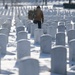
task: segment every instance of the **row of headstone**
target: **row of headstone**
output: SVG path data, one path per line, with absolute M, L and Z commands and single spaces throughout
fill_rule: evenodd
M 41 38 L 39 33 L 38 35 L 39 31 L 40 30 L 34 29 L 37 28 L 37 24 L 34 28 L 34 25 L 33 25 L 32 24 L 30 28 L 30 24 L 28 26 L 28 31 L 33 33 L 31 34 L 35 36 L 34 37 L 35 42 L 40 42 L 41 52 L 48 53 L 50 52 L 52 56 L 51 55 L 52 59 L 52 63 L 51 66 L 52 64 L 51 68 L 52 66 L 51 70 L 52 72 L 57 73 L 62 75 L 66 75 L 66 51 L 65 47 L 64 47 L 60 46 L 52 49 L 54 52 L 51 53 L 50 49 L 51 51 L 51 42 L 52 40 L 50 38 L 52 36 L 49 35 L 48 37 L 47 35 L 45 39 L 42 34 Z M 65 30 L 65 26 L 60 24 L 60 26 L 58 26 L 58 32 L 60 32 L 56 34 L 56 41 L 56 45 L 64 45 L 65 46 L 65 33 L 64 35 Z M 22 75 L 23 73 L 25 74 L 28 75 L 26 74 L 30 75 L 29 74 L 27 70 L 27 67 L 26 69 L 27 73 L 26 71 L 25 73 L 24 73 L 24 69 L 25 69 L 24 64 L 27 65 L 23 62 L 25 61 L 23 59 L 20 63 L 20 67 L 19 65 L 20 71 L 20 75 Z M 68 25 L 66 26 L 67 30 L 67 31 L 71 28 L 68 28 Z M 52 34 L 51 31 L 48 33 Z M 69 42 L 71 40 L 70 38 Z M 44 47 L 48 46 L 47 47 L 47 48 Z M 63 59 L 63 61 L 60 60 Z M 55 35 L 53 35 L 54 36 L 55 38 Z M 71 33 L 70 35 L 72 35 Z M 48 47 L 48 51 L 47 49 Z M 23 55 L 22 57 L 24 57 Z M 34 75 L 33 73 L 32 75 Z M 32 27 L 33 26 L 33 29 Z M 48 38 L 49 37 L 49 40 Z M 48 43 L 45 43 L 46 42 Z M 59 65 L 60 64 L 62 65 Z
M 66 56 L 67 58 L 66 53 L 66 48 L 63 46 L 59 45 L 51 49 L 51 73 L 55 73 L 57 75 L 67 75 L 66 62 Z M 39 75 L 40 71 L 39 62 L 38 60 L 30 57 L 24 57 L 18 60 L 19 64 L 18 62 L 19 68 L 19 75 L 31 75 L 29 74 L 34 75 Z M 62 62 L 61 60 L 62 58 Z M 21 52 L 22 52 L 22 51 L 21 50 Z M 59 57 L 59 55 L 60 55 L 60 56 Z
M 8 39 L 11 27 L 11 19 L 10 18 L 8 19 L 7 17 L 6 21 L 2 24 L 0 31 L 0 54 L 5 55 L 7 50 Z
M 51 56 L 52 55 L 53 56 L 52 59 L 52 63 L 51 66 L 52 64 L 51 68 L 52 66 L 51 70 L 52 72 L 57 73 L 62 75 L 66 75 L 66 49 L 64 47 L 60 46 L 59 48 L 57 47 L 53 49 L 52 50 L 56 52 L 52 52 Z M 34 37 L 35 42 L 40 42 L 41 52 L 47 53 L 51 53 L 51 50 L 50 52 L 51 48 L 51 36 L 49 35 L 48 37 L 47 35 L 45 39 L 42 34 L 41 38 L 40 36 L 41 32 L 43 33 L 41 29 L 41 31 L 40 34 L 38 34 L 40 30 L 34 29 L 38 27 L 37 26 L 36 24 L 35 28 L 33 27 L 31 31 L 30 27 L 30 23 L 28 26 L 28 31 L 33 33 L 31 34 L 35 36 Z M 58 27 L 58 32 L 59 32 L 61 33 L 57 33 L 56 36 L 56 45 L 65 45 L 65 34 L 62 32 L 65 32 L 65 26 L 63 25 L 59 26 Z M 28 71 L 29 68 L 30 67 L 26 68 L 25 67 L 28 66 L 24 63 L 24 61 L 28 62 L 24 59 L 20 61 L 19 71 L 20 75 L 23 75 L 24 72 L 24 74 L 25 75 L 25 74 L 28 75 L 30 74 L 35 75 L 36 74 L 33 74 L 33 70 L 32 73 L 31 72 L 32 71 L 29 70 Z M 60 60 L 63 59 L 63 62 Z M 44 47 L 48 46 L 47 47 L 47 48 Z M 38 71 L 37 75 L 39 73 Z M 31 27 L 33 26 L 32 24 Z M 24 54 L 19 54 L 22 55 Z M 23 57 L 26 55 L 22 56 Z M 26 73 L 25 70 L 25 69 L 26 69 Z M 30 73 L 28 72 L 29 71 L 30 71 L 30 72 Z M 49 40 L 48 38 L 49 36 Z M 24 42 L 23 40 L 22 42 Z M 47 49 L 48 47 L 48 51 Z M 60 54 L 60 58 L 59 56 Z M 25 66 L 24 68 L 24 64 Z M 45 43 L 46 42 L 48 43 Z M 57 59 L 59 60 L 56 60 Z M 57 62 L 54 62 L 55 61 Z M 60 64 L 62 65 L 59 65 Z
M 8 40 L 8 36 L 6 34 L 0 33 L 0 54 L 1 54 L 5 55 L 6 53 L 7 46 Z
M 40 49 L 41 53 L 45 53 L 50 54 L 51 52 L 52 41 L 52 37 L 48 34 L 43 34 L 40 38 Z
M 52 45 L 52 36 L 49 34 L 43 34 L 43 30 L 41 29 L 35 29 L 34 38 L 35 43 L 39 43 L 40 44 L 40 48 L 42 53 L 50 53 L 50 52 Z M 58 34 L 57 32 L 55 39 L 56 37 L 56 45 L 61 45 L 65 46 L 65 33 L 63 32 L 59 32 Z
M 57 33 L 57 32 L 65 32 L 65 31 L 69 31 L 69 30 L 74 28 L 72 24 L 66 21 L 66 24 L 64 20 L 63 22 L 58 22 L 58 24 L 54 21 L 55 23 L 52 24 L 52 23 L 51 24 L 49 23 L 50 25 L 49 25 L 50 27 L 55 28 L 53 30 L 55 29 L 55 32 Z M 53 34 L 49 31 L 49 27 L 47 25 L 48 29 L 47 30 L 48 30 L 48 32 L 47 33 Z M 46 29 L 46 27 L 44 29 Z M 45 23 L 46 24 L 46 23 Z M 52 29 L 51 30 L 52 30 Z
M 16 32 L 17 40 L 16 38 L 17 42 L 17 59 L 20 59 L 27 56 L 30 56 L 30 43 L 27 39 L 28 35 L 27 37 L 28 32 L 25 30 L 25 26 L 17 26 L 16 28 Z
M 39 75 L 39 63 L 38 60 L 34 59 L 30 57 L 30 43 L 27 38 L 28 36 L 27 35 L 28 35 L 28 33 L 30 33 L 30 32 L 33 33 L 31 34 L 33 36 L 34 35 L 33 29 L 31 31 L 30 26 L 31 26 L 32 29 L 32 26 L 34 27 L 33 25 L 29 24 L 28 22 L 27 25 L 24 26 L 18 26 L 16 27 L 16 33 L 17 35 L 16 36 L 17 36 L 17 59 L 18 61 L 17 62 L 20 62 L 18 64 L 19 67 L 18 68 L 19 68 L 19 75 Z M 27 29 L 25 30 L 25 26 L 26 26 Z M 28 32 L 25 31 L 27 30 Z M 25 23 L 26 24 L 26 22 Z M 27 25 L 29 25 L 27 26 Z M 36 31 L 35 32 L 36 32 Z
M 51 72 L 54 73 L 63 75 L 67 75 L 66 63 L 66 59 L 67 55 L 66 54 L 66 50 L 65 46 L 60 45 L 56 45 L 58 46 L 53 47 L 51 51 Z

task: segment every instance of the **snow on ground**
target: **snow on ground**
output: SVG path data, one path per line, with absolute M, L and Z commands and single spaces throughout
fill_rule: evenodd
M 17 43 L 16 40 L 16 34 L 15 27 L 14 23 L 15 25 L 14 21 L 15 23 L 14 19 L 13 21 L 12 24 L 13 22 L 9 36 L 9 41 L 7 47 L 7 54 L 4 56 L 1 55 L 2 59 L 1 57 L 1 63 L 0 64 L 1 64 L 0 68 L 0 72 L 1 74 L 0 75 L 19 75 L 18 72 L 19 72 L 17 60 L 17 56 L 16 43 Z M 31 53 L 31 57 L 35 58 L 39 61 L 40 65 L 40 75 L 50 75 L 50 74 L 49 70 L 50 72 L 51 64 L 51 58 L 49 54 L 42 54 L 40 53 L 40 49 L 39 45 L 34 45 L 34 39 L 30 37 L 30 34 L 28 34 L 28 40 L 30 41 L 31 45 L 31 51 L 30 49 Z M 68 71 L 69 67 L 67 64 L 67 69 Z M 2 14 L 2 10 L 0 13 L 1 14 Z M 51 74 L 52 75 L 57 75 L 55 74 Z M 0 10 L 3 9 L 2 7 Z M 10 12 L 11 14 L 13 13 L 11 12 Z M 11 9 L 10 11 L 12 11 Z
M 14 36 L 16 36 L 15 32 L 14 32 L 12 30 L 14 27 L 15 26 L 11 27 L 11 30 L 12 32 L 10 33 L 9 38 L 9 42 L 7 46 L 7 54 L 1 58 L 1 72 L 0 70 L 1 74 L 5 75 L 4 74 L 10 75 L 10 74 L 14 75 L 18 75 L 18 70 L 19 72 L 17 62 L 17 56 L 16 43 L 16 37 Z M 40 54 L 40 47 L 36 45 L 34 45 L 34 40 L 31 38 L 29 38 L 29 40 L 31 43 L 31 57 L 38 59 L 40 64 L 40 75 L 46 75 L 44 74 L 48 75 L 51 74 L 49 72 L 50 66 L 50 62 L 51 58 L 50 60 L 50 55 L 46 54 Z M 30 36 L 29 33 L 28 36 Z

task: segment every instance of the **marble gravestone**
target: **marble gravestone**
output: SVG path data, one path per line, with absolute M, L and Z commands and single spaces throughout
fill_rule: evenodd
M 48 26 L 47 29 L 47 34 L 49 34 L 53 37 L 51 38 L 55 38 L 56 32 L 56 27 L 54 26 Z
M 38 27 L 38 25 L 36 24 L 31 24 L 31 37 L 34 37 L 35 28 L 36 30 Z
M 72 29 L 67 32 L 68 40 L 68 44 L 70 40 L 75 39 L 75 30 Z
M 18 26 L 20 27 L 16 27 L 16 33 L 17 35 L 19 31 L 25 31 L 25 27 L 23 26 Z
M 19 18 L 20 17 L 16 18 L 15 22 L 16 26 L 17 27 L 24 26 L 22 22 Z
M 2 28 L 1 30 L 0 28 L 0 33 L 6 34 L 8 37 L 9 33 L 7 28 Z
M 45 34 L 47 34 L 47 29 L 48 23 L 44 23 L 42 26 L 43 32 Z
M 36 43 L 40 44 L 40 38 L 43 34 L 43 29 L 35 29 L 34 34 L 34 39 L 35 45 Z
M 2 24 L 2 28 L 7 28 L 8 30 L 9 33 L 10 31 L 11 25 L 10 21 L 7 21 L 7 20 Z
M 7 44 L 8 40 L 7 35 L 3 34 L 0 34 L 0 50 L 1 54 L 4 54 L 5 56 L 6 52 Z
M 43 34 L 40 39 L 40 47 L 41 53 L 49 53 L 47 54 L 51 53 L 51 50 L 52 38 L 49 34 Z
M 17 35 L 17 41 L 21 39 L 27 39 L 27 32 L 25 31 L 19 31 Z
M 25 39 L 22 39 L 18 41 L 17 44 L 17 58 L 20 59 L 23 57 L 28 56 L 30 56 L 30 42 L 29 41 Z
M 66 75 L 67 71 L 66 73 L 66 56 L 67 58 L 66 54 L 66 50 L 65 46 L 59 45 L 54 47 L 53 47 L 51 51 L 51 72 L 54 73 L 64 75 Z
M 67 32 L 72 29 L 72 24 L 68 23 L 66 26 L 66 30 Z
M 30 57 L 26 57 L 19 60 L 19 75 L 39 75 L 39 71 L 40 73 L 39 68 L 39 61 L 36 59 Z
M 65 33 L 64 32 L 60 32 L 56 34 L 56 45 L 64 45 L 65 47 Z
M 58 28 L 58 32 L 65 32 L 66 28 L 65 25 L 60 25 L 56 28 Z
M 69 61 L 71 62 L 75 62 L 75 39 L 73 39 L 69 41 Z

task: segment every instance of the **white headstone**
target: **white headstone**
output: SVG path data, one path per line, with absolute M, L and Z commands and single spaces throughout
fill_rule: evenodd
M 34 38 L 35 44 L 38 43 L 40 44 L 40 38 L 43 34 L 43 29 L 35 29 L 34 34 Z
M 17 35 L 19 31 L 25 31 L 25 27 L 23 26 L 18 26 L 20 27 L 16 27 L 16 33 Z
M 64 45 L 65 47 L 65 33 L 64 32 L 60 32 L 56 34 L 56 45 Z
M 22 58 L 19 62 L 19 75 L 39 75 L 39 61 L 36 59 L 29 57 L 25 57 L 27 58 Z
M 2 28 L 7 28 L 9 33 L 10 31 L 11 25 L 9 21 L 5 21 L 2 25 Z
M 66 26 L 66 31 L 68 31 L 72 29 L 72 24 L 68 23 Z
M 2 28 L 1 30 L 0 28 L 0 33 L 6 34 L 8 37 L 9 33 L 7 28 Z
M 45 34 L 41 36 L 40 41 L 40 48 L 42 53 L 49 53 L 47 54 L 51 53 L 51 48 L 52 38 L 49 34 Z
M 0 50 L 1 54 L 6 54 L 7 43 L 8 39 L 7 41 L 7 35 L 3 34 L 0 34 Z
M 48 26 L 47 29 L 47 34 L 49 34 L 53 37 L 51 38 L 55 38 L 56 31 L 56 27 L 52 26 Z
M 67 33 L 68 38 L 68 42 L 73 39 L 75 39 L 75 30 L 69 30 Z
M 58 28 L 58 32 L 65 32 L 66 28 L 65 25 L 59 25 Z
M 51 72 L 54 73 L 64 75 L 66 75 L 67 71 L 66 73 L 66 48 L 64 46 L 58 45 L 59 46 L 54 46 L 56 47 L 52 48 L 51 53 Z
M 34 37 L 35 28 L 36 30 L 38 27 L 38 25 L 36 24 L 32 24 L 31 27 L 31 37 Z
M 28 56 L 30 56 L 30 42 L 29 41 L 25 39 L 22 39 L 18 41 L 17 44 L 17 58 L 20 59 L 23 57 Z
M 27 39 L 27 32 L 25 31 L 19 31 L 17 35 L 17 40 L 23 39 Z
M 72 62 L 70 61 L 75 62 L 75 39 L 73 39 L 69 41 L 69 61 Z

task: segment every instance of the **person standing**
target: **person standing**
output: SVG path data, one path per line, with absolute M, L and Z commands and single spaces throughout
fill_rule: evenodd
M 37 6 L 35 13 L 35 14 L 34 20 L 36 20 L 38 25 L 38 27 L 40 30 L 42 26 L 41 25 L 44 21 L 44 17 L 43 12 L 40 7 L 41 6 Z

